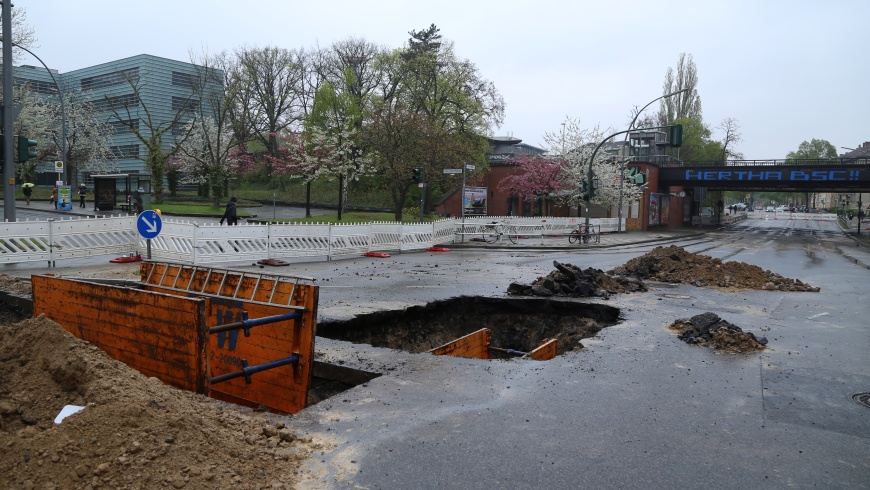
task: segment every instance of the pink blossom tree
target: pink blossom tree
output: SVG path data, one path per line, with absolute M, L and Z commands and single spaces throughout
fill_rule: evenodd
M 518 196 L 521 201 L 532 200 L 542 200 L 549 201 L 550 197 L 558 195 L 572 185 L 566 180 L 565 165 L 564 160 L 537 156 L 523 155 L 509 161 L 520 169 L 519 173 L 509 176 L 501 181 L 497 187 L 500 192 L 508 192 Z

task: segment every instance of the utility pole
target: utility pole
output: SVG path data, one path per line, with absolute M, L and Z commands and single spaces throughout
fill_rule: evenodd
M 15 180 L 14 143 L 13 126 L 15 118 L 13 94 L 13 72 L 11 20 L 11 0 L 4 0 L 2 4 L 2 31 L 3 44 L 2 48 L 3 62 L 3 101 L 2 112 L 4 188 L 4 218 L 10 222 L 16 221 L 15 195 L 16 187 Z

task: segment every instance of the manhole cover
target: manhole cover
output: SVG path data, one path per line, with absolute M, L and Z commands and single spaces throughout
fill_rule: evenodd
M 851 395 L 852 400 L 861 405 L 867 408 L 870 408 L 870 392 L 865 392 L 863 393 L 859 393 Z
M 596 335 L 601 329 L 619 322 L 619 309 L 607 305 L 546 299 L 508 299 L 477 297 L 460 297 L 394 311 L 384 311 L 358 316 L 348 321 L 324 321 L 317 324 L 317 336 L 419 353 L 439 347 L 484 328 L 491 330 L 492 347 L 499 351 L 510 350 L 521 352 L 530 352 L 549 339 L 556 339 L 556 354 L 560 355 L 580 347 L 580 340 Z

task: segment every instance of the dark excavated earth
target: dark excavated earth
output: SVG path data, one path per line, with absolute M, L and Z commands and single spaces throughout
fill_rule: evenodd
M 538 298 L 515 298 L 507 299 L 472 296 L 463 296 L 399 310 L 375 312 L 344 321 L 322 321 L 318 323 L 317 336 L 402 350 L 416 353 L 425 352 L 483 328 L 492 330 L 492 346 L 527 352 L 537 348 L 545 339 L 556 338 L 558 354 L 582 348 L 581 339 L 596 335 L 602 328 L 618 323 L 620 310 L 606 305 Z

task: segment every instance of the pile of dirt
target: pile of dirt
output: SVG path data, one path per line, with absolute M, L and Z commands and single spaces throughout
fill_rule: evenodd
M 146 377 L 62 329 L 59 325 L 42 317 L 0 327 L 0 468 L 5 488 L 292 488 L 299 480 L 299 462 L 320 447 L 309 440 L 301 440 L 275 418 L 164 385 L 159 379 Z M 53 421 L 66 404 L 86 407 L 57 424 Z
M 26 297 L 28 298 L 32 296 L 32 286 L 30 281 L 1 274 L 0 275 L 0 291 L 1 291 L 20 297 Z
M 606 298 L 611 294 L 619 293 L 644 292 L 648 290 L 642 281 L 626 277 L 613 277 L 598 269 L 591 268 L 583 269 L 571 264 L 564 264 L 554 261 L 555 270 L 551 272 L 545 277 L 539 277 L 530 286 L 512 282 L 508 288 L 508 293 L 514 295 L 547 297 L 551 296 L 568 297 L 587 297 L 596 296 Z
M 704 255 L 691 253 L 678 246 L 659 247 L 642 256 L 630 260 L 625 264 L 610 271 L 610 274 L 633 277 L 647 280 L 671 283 L 690 284 L 701 287 L 707 286 L 724 288 L 811 292 L 819 292 L 820 288 L 811 286 L 798 280 L 786 278 L 776 273 L 765 270 L 757 266 L 735 261 L 723 262 L 719 259 Z
M 769 341 L 764 337 L 757 337 L 750 332 L 744 332 L 741 328 L 722 319 L 714 313 L 706 312 L 687 319 L 679 319 L 669 325 L 670 329 L 679 332 L 678 337 L 686 343 L 704 346 L 717 350 L 732 352 L 753 352 L 763 350 Z

